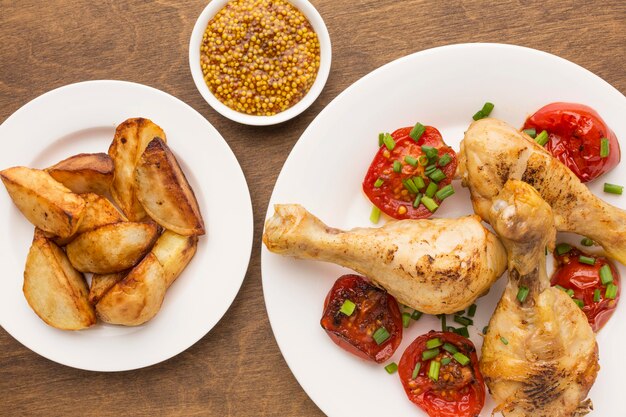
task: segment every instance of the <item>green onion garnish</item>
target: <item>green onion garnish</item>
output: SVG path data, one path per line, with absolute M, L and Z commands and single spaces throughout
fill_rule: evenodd
M 608 183 L 604 183 L 604 192 L 614 194 L 621 195 L 623 191 L 623 186 Z
M 384 180 L 380 178 L 379 178 L 375 181 L 374 186 L 376 188 L 377 188 L 381 187 L 384 182 Z
M 396 372 L 398 369 L 398 365 L 394 362 L 393 362 L 385 366 L 385 371 L 386 370 L 388 374 L 392 374 Z
M 422 145 L 421 148 L 422 150 L 429 160 L 429 161 L 434 159 L 434 158 L 438 156 L 438 149 L 430 146 Z
M 483 335 L 486 335 L 488 330 L 488 326 L 485 326 L 482 330 Z
M 429 340 L 426 342 L 426 348 L 428 349 L 432 349 L 437 347 L 442 346 L 443 342 L 438 338 L 434 338 Z
M 445 314 L 439 315 L 440 319 L 441 317 L 442 328 L 442 332 L 445 332 L 447 329 L 447 322 L 446 324 L 447 319 Z
M 566 289 L 565 291 L 568 296 L 573 297 L 574 297 L 574 293 L 575 294 L 573 290 L 571 289 Z
M 452 185 L 450 184 L 449 184 L 444 187 L 443 187 L 438 191 L 437 191 L 435 195 L 439 200 L 443 200 L 449 197 L 455 193 L 455 191 Z
M 438 183 L 439 182 L 446 178 L 446 176 L 441 169 L 436 169 L 436 170 L 432 172 L 429 176 L 433 181 Z
M 599 302 L 601 298 L 601 291 L 599 289 L 595 289 L 594 292 L 593 297 L 593 301 L 595 302 Z
M 439 348 L 432 348 L 434 349 L 430 349 L 423 351 L 422 356 L 422 360 L 429 360 L 437 356 L 440 352 Z
M 473 324 L 473 320 L 465 317 L 457 316 L 455 314 L 454 319 L 454 321 L 464 326 L 468 326 Z
M 571 245 L 570 245 L 566 243 L 561 243 L 556 246 L 556 251 L 558 255 L 562 255 L 569 252 L 572 248 Z
M 605 292 L 605 298 L 608 299 L 615 299 L 617 294 L 617 291 L 618 287 L 614 284 L 612 283 L 608 285 Z
M 408 328 L 410 323 L 411 318 L 411 314 L 405 312 L 403 313 L 402 314 L 402 324 L 404 328 Z
M 536 129 L 534 128 L 529 128 L 531 129 L 526 129 L 522 131 L 532 138 L 536 138 L 537 134 Z
M 489 116 L 492 111 L 495 105 L 489 102 L 487 102 L 482 106 L 484 107 L 473 115 L 473 120 L 478 120 Z
M 445 166 L 451 162 L 452 158 L 449 154 L 446 153 L 439 158 L 438 164 L 440 167 L 444 167 Z
M 408 178 L 404 180 L 401 181 L 406 189 L 410 192 L 414 194 L 416 194 L 418 193 L 418 189 L 417 188 L 413 182 L 412 179 Z
M 583 255 L 580 255 L 578 260 L 581 263 L 589 265 L 595 265 L 596 259 L 592 257 L 588 257 Z
M 461 310 L 459 311 L 458 311 L 453 314 L 458 315 L 460 315 L 458 316 L 464 315 L 465 311 L 466 310 Z
M 377 224 L 379 221 L 381 213 L 381 211 L 378 207 L 374 206 L 372 209 L 370 216 L 370 220 L 373 224 Z
M 605 158 L 609 156 L 610 151 L 610 147 L 609 140 L 606 138 L 602 138 L 601 141 L 600 154 L 601 158 Z
M 578 307 L 582 309 L 584 306 L 585 305 L 583 300 L 578 299 L 574 298 L 573 300 Z
M 409 155 L 408 155 L 404 157 L 405 162 L 414 167 L 418 164 L 418 160 L 415 158 Z
M 557 284 L 558 285 L 553 286 L 556 288 L 565 292 L 566 290 L 565 288 Z
M 390 338 L 390 334 L 389 333 L 385 327 L 380 327 L 374 332 L 372 336 L 375 341 L 379 346 Z
M 396 144 L 393 138 L 389 133 L 385 133 L 383 136 L 383 143 L 387 148 L 390 151 L 392 151 L 395 147 Z
M 508 345 L 509 342 L 508 341 L 505 337 L 501 336 L 500 338 L 501 342 L 505 345 Z
M 413 177 L 413 182 L 418 189 L 421 189 L 425 187 L 425 183 L 423 178 L 421 177 Z
M 447 342 L 443 344 L 443 349 L 448 352 L 452 354 L 453 354 L 459 351 L 458 350 L 455 346 Z
M 613 277 L 611 269 L 609 265 L 605 264 L 600 268 L 599 273 L 601 281 L 603 285 L 607 285 L 613 282 Z
M 469 337 L 469 332 L 467 327 L 456 328 L 455 333 L 456 333 L 467 338 Z
M 522 303 L 525 301 L 529 293 L 529 288 L 524 286 L 520 286 L 518 290 L 517 297 L 521 304 Z
M 441 366 L 440 362 L 435 361 L 431 361 L 430 364 L 429 371 L 428 375 L 431 380 L 436 381 L 438 380 L 440 367 Z
M 592 246 L 596 243 L 591 239 L 587 238 L 583 238 L 581 241 L 581 244 L 584 246 L 588 246 L 586 247 Z
M 339 311 L 347 316 L 351 316 L 353 313 L 356 307 L 355 303 L 348 299 L 346 299 L 342 305 Z
M 448 357 L 446 357 L 441 359 L 441 365 L 445 365 L 444 366 L 449 364 L 450 363 L 452 359 Z
M 412 129 L 409 134 L 409 135 L 413 140 L 417 142 L 421 137 L 425 131 L 426 130 L 425 126 L 418 122 Z
M 419 207 L 421 200 L 423 196 L 423 194 L 421 193 L 417 193 L 415 200 L 413 202 L 413 207 L 415 208 Z
M 470 317 L 474 317 L 475 314 L 477 309 L 477 305 L 476 304 L 472 304 L 469 308 L 468 311 L 468 316 Z
M 545 146 L 545 145 L 548 141 L 549 137 L 547 131 L 545 130 L 544 129 L 541 133 L 536 136 L 535 141 L 537 143 L 541 146 Z
M 421 367 L 421 362 L 418 361 L 416 364 L 412 373 L 412 379 L 415 379 L 418 375 L 419 371 Z
M 385 133 L 379 133 L 378 138 L 379 147 L 381 147 L 384 143 L 384 139 Z
M 397 173 L 400 173 L 402 169 L 402 165 L 399 161 L 395 160 L 393 163 L 393 171 Z
M 467 356 L 460 352 L 457 352 L 453 354 L 454 359 L 458 362 L 463 366 L 466 366 L 468 363 L 469 365 L 470 360 Z
M 423 314 L 422 312 L 416 310 L 411 314 L 411 318 L 416 321 L 420 319 Z
M 426 195 L 422 197 L 421 202 L 431 213 L 437 210 L 439 206 L 434 200 Z
M 422 166 L 427 166 L 429 161 L 427 156 L 425 155 L 420 155 L 418 158 L 418 163 Z
M 424 174 L 427 176 L 428 176 L 434 172 L 437 169 L 436 164 L 431 164 L 425 168 Z
M 437 190 L 438 186 L 434 182 L 430 182 L 425 192 L 425 196 L 432 198 L 435 194 Z

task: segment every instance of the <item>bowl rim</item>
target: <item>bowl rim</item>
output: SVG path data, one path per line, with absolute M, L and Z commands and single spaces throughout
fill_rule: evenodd
M 199 64 L 200 60 L 200 46 L 204 32 L 209 22 L 230 0 L 211 0 L 203 10 L 196 21 L 191 34 L 189 45 L 189 64 L 193 80 L 198 90 L 204 99 L 212 108 L 223 116 L 236 122 L 248 125 L 263 126 L 278 124 L 296 117 L 308 108 L 319 96 L 325 85 L 330 71 L 332 56 L 332 48 L 328 30 L 321 16 L 315 7 L 307 0 L 285 0 L 301 11 L 311 24 L 318 37 L 320 44 L 320 64 L 316 78 L 312 86 L 302 99 L 290 108 L 271 116 L 264 116 L 250 115 L 236 111 L 225 105 L 215 97 L 206 84 Z

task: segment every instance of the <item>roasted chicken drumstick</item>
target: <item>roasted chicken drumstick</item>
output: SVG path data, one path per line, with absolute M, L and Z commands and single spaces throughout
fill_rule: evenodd
M 626 265 L 626 212 L 610 205 L 592 194 L 586 186 L 580 182 L 573 172 L 536 143 L 528 136 L 503 122 L 495 119 L 482 119 L 471 124 L 466 133 L 461 145 L 459 169 L 464 185 L 469 186 L 474 210 L 479 215 L 487 222 L 492 199 L 497 195 L 508 179 L 520 180 L 532 185 L 552 208 L 555 226 L 558 231 L 573 232 L 590 238 L 602 245 L 608 255 Z
M 352 269 L 366 276 L 377 285 L 384 288 L 400 302 L 419 311 L 430 314 L 452 313 L 466 308 L 477 298 L 486 292 L 492 284 L 503 272 L 506 266 L 506 253 L 499 240 L 482 225 L 477 215 L 453 219 L 411 220 L 391 221 L 379 228 L 359 228 L 347 231 L 330 228 L 299 205 L 275 205 L 275 215 L 266 221 L 263 241 L 269 250 L 276 253 L 303 259 L 312 259 L 335 263 Z
M 599 371 L 597 346 L 594 334 L 583 312 L 564 291 L 551 286 L 546 271 L 545 248 L 554 245 L 556 231 L 550 207 L 533 188 L 524 182 L 509 180 L 498 196 L 494 198 L 488 214 L 491 224 L 500 237 L 508 253 L 509 282 L 489 324 L 482 348 L 480 368 L 491 393 L 498 404 L 494 412 L 500 411 L 507 417 L 577 417 L 586 414 L 591 406 L 591 401 L 585 399 Z

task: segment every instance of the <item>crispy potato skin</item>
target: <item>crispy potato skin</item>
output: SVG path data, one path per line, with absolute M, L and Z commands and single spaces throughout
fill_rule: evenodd
M 166 142 L 166 136 L 162 129 L 151 121 L 143 118 L 133 118 L 125 121 L 117 127 L 114 138 L 109 148 L 108 153 L 114 163 L 114 176 L 111 191 L 114 200 L 128 218 L 132 221 L 140 221 L 146 219 L 146 214 L 142 206 L 137 199 L 134 178 L 136 165 L 144 150 L 150 141 L 157 137 Z
M 107 153 L 84 153 L 72 156 L 46 169 L 47 172 L 55 179 L 77 194 L 92 193 L 104 196 L 109 195 L 114 173 L 114 167 L 113 162 Z
M 71 236 L 77 229 L 81 221 L 86 204 L 82 198 L 58 182 L 45 171 L 18 166 L 0 171 L 0 176 L 12 200 L 25 217 L 38 228 L 57 236 L 64 237 Z
M 87 299 L 88 289 L 83 275 L 73 268 L 64 252 L 56 245 L 45 237 L 40 230 L 36 229 L 34 239 L 27 258 L 24 274 L 23 292 L 29 305 L 42 320 L 52 327 L 65 330 L 78 330 L 86 328 L 96 323 L 95 311 Z
M 205 233 L 204 222 L 195 196 L 185 176 L 172 152 L 162 140 L 155 138 L 148 145 L 139 160 L 135 173 L 135 181 L 137 193 L 137 197 L 150 217 L 165 228 L 181 235 L 201 235 Z
M 91 283 L 88 296 L 89 302 L 93 305 L 97 304 L 100 299 L 118 282 L 122 280 L 127 274 L 128 276 L 129 271 L 122 271 L 122 272 L 107 274 L 95 274 L 92 276 Z
M 166 230 L 158 239 L 151 251 L 157 258 L 163 267 L 167 287 L 169 287 L 178 277 L 196 253 L 198 240 L 198 236 L 186 236 L 180 235 L 168 230 Z
M 132 267 L 150 250 L 158 236 L 158 227 L 153 223 L 121 222 L 102 226 L 77 236 L 66 248 L 67 255 L 74 267 L 80 271 L 104 274 L 118 272 Z

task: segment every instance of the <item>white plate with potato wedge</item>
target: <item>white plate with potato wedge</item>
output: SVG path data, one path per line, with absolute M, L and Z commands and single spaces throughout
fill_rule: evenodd
M 0 325 L 20 343 L 52 361 L 76 368 L 97 371 L 123 371 L 149 366 L 173 357 L 194 344 L 215 326 L 232 303 L 245 277 L 251 251 L 253 232 L 252 205 L 244 175 L 228 144 L 206 119 L 181 100 L 151 87 L 123 81 L 101 80 L 74 84 L 55 89 L 24 105 L 0 125 L 0 139 L 4 146 L 0 158 L 1 177 L 5 187 L 0 193 L 0 259 L 5 277 L 0 282 Z

